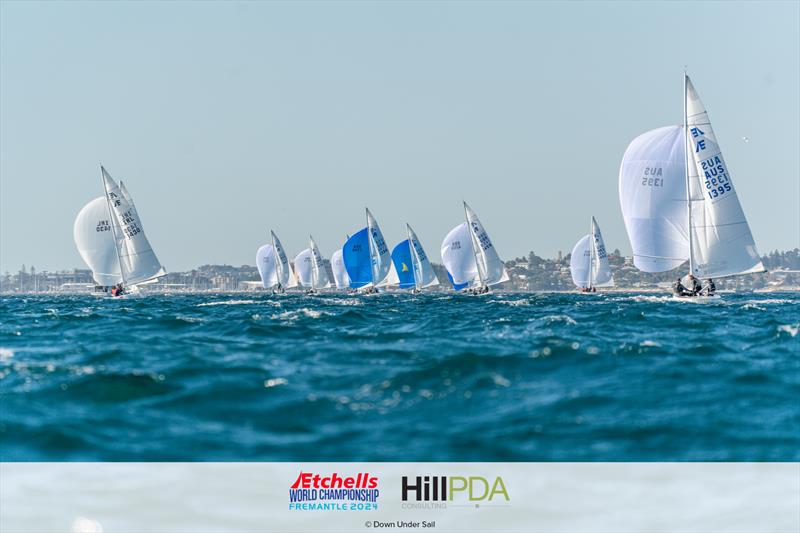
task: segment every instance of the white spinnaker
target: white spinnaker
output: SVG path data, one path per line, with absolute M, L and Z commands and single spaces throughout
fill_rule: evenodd
M 676 268 L 688 259 L 689 254 L 687 226 L 688 222 L 685 181 L 685 152 L 682 126 L 668 126 L 649 131 L 635 138 L 628 147 L 623 157 L 619 178 L 619 191 L 621 208 L 634 256 L 634 265 L 640 270 L 646 272 L 662 272 Z
M 694 274 L 699 277 L 718 277 L 764 271 L 754 240 L 720 149 L 706 110 L 687 75 L 687 111 L 688 145 L 692 155 L 692 163 L 688 164 L 690 191 L 691 191 Z
M 343 260 L 343 253 L 341 248 L 334 251 L 331 257 L 331 265 L 334 279 L 337 289 L 347 289 L 350 285 L 350 281 Z
M 112 223 L 106 198 L 102 196 L 89 202 L 79 213 L 75 221 L 73 231 L 74 240 L 81 257 L 93 273 L 93 277 L 97 285 L 104 286 L 111 286 L 122 282 L 119 259 L 114 239 L 115 232 L 120 233 L 120 227 L 112 228 Z
M 427 256 L 417 236 L 411 227 L 407 224 L 407 229 L 408 233 L 411 253 L 414 264 L 414 272 L 417 288 L 424 288 L 439 285 L 439 281 Z
M 105 169 L 101 167 L 104 185 L 109 206 L 119 230 L 117 237 L 120 243 L 119 253 L 123 277 L 126 284 L 133 285 L 147 281 L 166 274 L 143 231 L 141 222 L 129 195 L 123 194 L 119 187 Z
M 469 227 L 466 222 L 452 229 L 447 235 L 441 245 L 441 255 L 443 263 L 452 278 L 454 283 L 458 285 L 466 283 L 472 286 L 480 283 Z
M 498 254 L 487 233 L 477 216 L 468 205 L 464 203 L 466 213 L 467 221 L 472 231 L 473 244 L 476 251 L 478 266 L 481 270 L 482 278 L 483 283 L 488 286 L 510 280 L 503 263 Z
M 331 284 L 325 267 L 323 258 L 316 243 L 310 235 L 309 240 L 310 249 L 312 253 L 312 266 L 314 274 L 314 289 L 329 288 Z
M 299 284 L 304 287 L 314 288 L 313 269 L 313 256 L 310 248 L 302 251 L 294 258 L 294 268 Z
M 389 271 L 387 275 L 376 287 L 395 287 L 400 285 L 400 281 L 395 265 L 392 263 L 389 268 Z
M 613 286 L 614 282 L 605 246 L 600 229 L 594 217 L 592 217 L 592 235 L 594 235 L 592 261 L 592 286 Z
M 373 264 L 372 268 L 373 276 L 373 285 L 378 286 L 384 284 L 384 281 L 388 275 L 392 264 L 390 252 L 380 229 L 376 221 L 369 210 L 366 210 L 367 221 L 367 225 L 369 232 L 371 253 Z
M 263 287 L 267 289 L 275 287 L 278 282 L 278 277 L 275 260 L 274 249 L 271 244 L 266 244 L 257 249 L 256 259 L 256 263 L 262 282 Z
M 577 286 L 581 288 L 587 288 L 591 286 L 590 271 L 590 257 L 591 235 L 585 235 L 576 243 L 571 253 L 570 262 L 570 270 L 573 282 Z
M 277 255 L 277 268 L 279 281 L 282 288 L 293 288 L 297 286 L 297 279 L 283 247 L 279 239 L 275 233 L 271 231 L 271 236 Z

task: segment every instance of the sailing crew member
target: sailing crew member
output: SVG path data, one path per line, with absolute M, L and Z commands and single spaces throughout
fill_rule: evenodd
M 703 291 L 705 295 L 710 296 L 714 295 L 716 290 L 716 286 L 712 278 L 708 278 L 706 281 L 706 285 L 704 286 Z
M 690 295 L 695 296 L 701 293 L 702 287 L 698 279 L 692 274 L 690 274 L 689 277 L 692 287 L 691 285 Z
M 686 296 L 691 294 L 689 290 L 683 285 L 680 276 L 673 286 L 673 290 L 675 295 L 680 296 Z

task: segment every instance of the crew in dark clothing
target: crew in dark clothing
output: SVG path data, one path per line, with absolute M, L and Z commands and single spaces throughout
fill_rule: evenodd
M 689 277 L 691 284 L 690 295 L 695 296 L 701 293 L 702 288 L 701 284 L 697 278 L 690 273 Z
M 716 290 L 716 286 L 712 278 L 710 278 L 706 280 L 706 284 L 703 288 L 703 289 L 702 293 L 707 296 L 712 296 L 714 295 Z
M 673 287 L 674 294 L 678 296 L 686 296 L 691 294 L 682 283 L 681 278 L 678 278 Z

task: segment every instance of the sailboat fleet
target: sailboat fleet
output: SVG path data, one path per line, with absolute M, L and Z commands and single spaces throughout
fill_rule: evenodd
M 667 272 L 688 262 L 688 272 L 675 282 L 675 295 L 680 298 L 713 296 L 715 278 L 765 272 L 706 110 L 687 74 L 683 74 L 684 124 L 653 129 L 636 137 L 625 150 L 619 173 L 619 194 L 622 213 L 633 251 L 634 266 L 645 273 Z M 331 277 L 315 239 L 309 235 L 308 246 L 290 261 L 276 233 L 270 230 L 270 242 L 257 248 L 256 262 L 263 287 L 280 293 L 295 287 L 310 293 L 336 289 L 368 294 L 388 290 L 420 292 L 441 283 L 415 231 L 406 223 L 406 238 L 390 250 L 374 215 L 366 208 L 365 226 L 346 238 L 342 247 L 334 251 L 330 259 Z M 104 168 L 100 170 L 105 194 L 88 202 L 79 213 L 74 223 L 74 239 L 80 255 L 92 271 L 99 292 L 115 296 L 137 292 L 139 286 L 154 282 L 166 273 L 146 237 L 134 201 L 121 181 L 118 185 Z M 441 244 L 441 259 L 454 290 L 484 295 L 493 286 L 509 280 L 508 272 L 482 223 L 465 201 L 464 220 L 448 233 Z M 570 270 L 575 286 L 584 293 L 614 285 L 603 237 L 593 216 L 589 233 L 578 240 L 571 253 Z

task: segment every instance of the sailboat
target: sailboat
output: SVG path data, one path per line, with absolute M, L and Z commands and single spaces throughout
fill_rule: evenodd
M 101 174 L 105 194 L 91 201 L 82 208 L 74 222 L 73 235 L 78 251 L 86 264 L 92 271 L 95 282 L 106 293 L 110 292 L 115 296 L 130 292 L 137 292 L 140 285 L 154 282 L 167 273 L 156 256 L 144 232 L 141 221 L 130 194 L 113 180 L 106 170 L 101 165 Z
M 367 226 L 348 238 L 343 248 L 343 261 L 349 280 L 350 288 L 360 289 L 366 292 L 375 292 L 377 288 L 386 286 L 391 264 L 391 258 L 385 240 L 377 223 L 370 211 L 366 209 Z
M 350 280 L 345 267 L 343 257 L 343 249 L 338 249 L 331 255 L 331 266 L 335 284 L 337 289 L 350 289 Z
M 264 289 L 273 289 L 274 292 L 282 292 L 288 288 L 293 288 L 297 286 L 297 279 L 283 247 L 279 239 L 274 231 L 270 231 L 271 243 L 263 245 L 257 250 L 256 257 L 256 263 L 262 282 Z
M 688 76 L 684 73 L 683 85 L 684 113 L 683 126 L 668 126 L 646 132 L 633 140 L 625 151 L 620 170 L 619 187 L 621 207 L 634 255 L 634 266 L 645 272 L 664 272 L 678 267 L 688 260 L 688 276 L 680 281 L 685 288 L 698 284 L 697 278 L 705 278 L 709 287 L 713 278 L 741 275 L 765 271 L 748 224 L 705 108 Z M 712 292 L 704 288 L 702 292 L 695 286 L 690 295 L 695 296 Z
M 581 238 L 575 245 L 572 251 L 570 261 L 570 270 L 574 284 L 584 292 L 596 292 L 596 287 L 604 287 L 613 286 L 614 282 L 601 232 L 594 217 L 591 218 L 590 233 Z
M 489 287 L 509 280 L 509 276 L 502 262 L 485 229 L 472 209 L 464 202 L 465 217 L 466 221 L 452 229 L 444 239 L 441 249 L 441 256 L 455 290 L 466 290 L 477 293 L 487 293 Z
M 296 256 L 294 262 L 295 270 L 299 284 L 304 287 L 308 288 L 311 293 L 315 292 L 320 289 L 328 288 L 331 286 L 325 266 L 323 258 L 312 236 L 309 236 L 309 248 L 302 251 Z
M 394 274 L 397 279 L 397 284 L 400 289 L 411 289 L 415 292 L 419 292 L 424 288 L 438 285 L 439 281 L 423 248 L 412 228 L 406 224 L 407 238 L 395 246 L 391 254 Z

